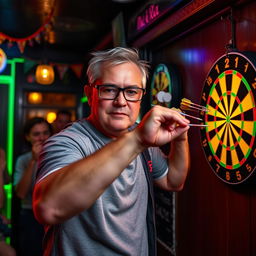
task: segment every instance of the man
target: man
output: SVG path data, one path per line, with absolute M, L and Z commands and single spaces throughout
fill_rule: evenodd
M 155 255 L 154 227 L 147 216 L 152 215 L 152 206 L 149 191 L 152 185 L 148 182 L 149 172 L 145 170 L 141 153 L 148 149 L 152 163 L 152 177 L 156 185 L 163 189 L 179 191 L 183 186 L 188 172 L 189 162 L 189 157 L 187 135 L 189 121 L 181 116 L 177 111 L 159 106 L 152 108 L 145 116 L 139 125 L 135 125 L 140 109 L 140 103 L 145 91 L 148 65 L 144 61 L 139 60 L 137 51 L 125 48 L 118 47 L 107 51 L 96 52 L 90 62 L 87 72 L 89 85 L 85 86 L 85 90 L 91 110 L 90 116 L 85 120 L 77 122 L 60 133 L 50 138 L 47 142 L 43 152 L 34 193 L 34 212 L 40 222 L 46 224 L 45 249 L 45 255 L 91 255 L 95 256 L 112 255 L 130 255 L 134 256 Z M 168 159 L 164 158 L 158 147 L 171 141 L 171 151 Z
M 64 129 L 71 121 L 72 116 L 71 112 L 70 112 L 67 110 L 59 110 L 56 115 L 56 118 L 54 122 L 53 121 L 53 125 L 54 133 L 57 133 Z

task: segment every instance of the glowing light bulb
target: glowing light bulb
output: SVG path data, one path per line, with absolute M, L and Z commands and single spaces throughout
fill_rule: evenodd
M 28 94 L 28 99 L 29 103 L 34 104 L 38 104 L 42 102 L 42 94 L 37 92 L 32 92 Z
M 54 71 L 52 66 L 50 65 L 38 65 L 36 71 L 36 81 L 40 84 L 49 84 L 53 83 L 54 79 Z
M 54 112 L 49 112 L 48 111 L 47 116 L 46 118 L 49 123 L 53 123 L 55 121 L 56 117 L 56 113 Z

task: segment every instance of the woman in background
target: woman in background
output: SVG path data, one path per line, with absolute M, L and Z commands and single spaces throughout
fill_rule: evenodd
M 24 128 L 24 133 L 26 141 L 31 145 L 31 151 L 30 151 L 19 156 L 16 163 L 14 177 L 14 184 L 17 197 L 21 199 L 21 209 L 19 221 L 18 250 L 22 256 L 38 256 L 42 255 L 42 242 L 44 231 L 43 226 L 38 223 L 34 217 L 32 206 L 32 194 L 37 168 L 37 164 L 40 152 L 42 148 L 43 143 L 51 136 L 52 132 L 52 128 L 50 124 L 43 118 L 39 117 L 35 117 L 28 120 Z

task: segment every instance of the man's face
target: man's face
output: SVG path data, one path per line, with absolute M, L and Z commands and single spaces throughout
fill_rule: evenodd
M 93 89 L 90 102 L 91 104 L 91 114 L 89 120 L 102 132 L 107 135 L 111 137 L 115 137 L 120 135 L 126 132 L 129 127 L 134 124 L 138 117 L 140 109 L 140 101 L 134 102 L 127 101 L 124 97 L 123 93 L 121 91 L 117 98 L 113 100 L 100 99 L 98 95 L 98 91 L 95 87 Z M 104 69 L 103 72 L 102 78 L 96 81 L 96 85 L 107 84 L 113 84 L 121 88 L 124 88 L 130 86 L 136 86 L 142 89 L 142 73 L 136 65 L 132 63 L 126 63 L 110 67 L 105 67 L 105 71 Z

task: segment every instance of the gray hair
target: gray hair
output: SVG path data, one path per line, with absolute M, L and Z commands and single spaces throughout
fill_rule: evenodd
M 144 89 L 146 86 L 146 82 L 148 75 L 149 64 L 145 61 L 140 59 L 139 56 L 138 51 L 139 50 L 130 48 L 117 47 L 112 49 L 103 51 L 94 52 L 92 53 L 93 57 L 89 62 L 88 69 L 87 67 L 87 72 L 88 80 L 89 84 L 93 84 L 97 79 L 101 78 L 102 72 L 102 66 L 107 63 L 108 66 L 113 66 L 129 62 L 133 63 L 138 66 L 142 74 L 142 84 Z

